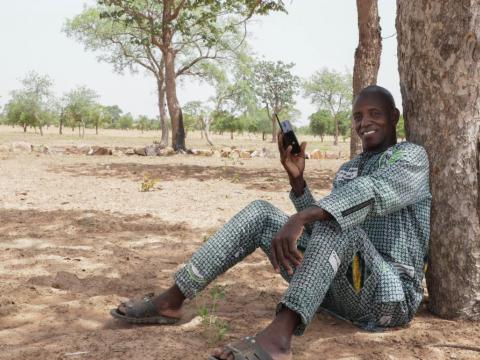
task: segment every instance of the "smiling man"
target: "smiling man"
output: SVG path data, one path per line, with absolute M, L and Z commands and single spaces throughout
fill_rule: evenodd
M 289 217 L 266 201 L 255 201 L 236 215 L 203 245 L 175 276 L 175 284 L 162 294 L 123 304 L 111 312 L 114 317 L 132 323 L 174 323 L 180 318 L 182 304 L 187 297 L 192 298 L 213 280 L 259 247 L 269 256 L 275 271 L 281 273 L 289 283 L 289 287 L 278 304 L 275 319 L 258 334 L 218 350 L 211 359 L 245 360 L 292 359 L 291 340 L 293 335 L 301 335 L 319 309 L 324 309 L 366 329 L 374 329 L 404 325 L 412 319 L 421 302 L 423 294 L 422 284 L 424 263 L 428 247 L 431 197 L 429 188 L 427 155 L 422 147 L 408 142 L 396 143 L 396 125 L 399 119 L 399 112 L 390 93 L 380 86 L 369 86 L 360 93 L 353 106 L 353 119 L 356 131 L 362 140 L 363 153 L 341 166 L 334 179 L 332 193 L 316 202 L 303 179 L 306 143 L 302 143 L 300 155 L 291 154 L 291 147 L 284 149 L 279 134 L 279 147 L 281 162 L 289 177 L 292 188 L 290 196 L 297 210 L 296 214 Z

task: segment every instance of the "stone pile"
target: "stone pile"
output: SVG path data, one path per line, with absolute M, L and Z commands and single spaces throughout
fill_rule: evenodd
M 172 147 L 163 147 L 158 144 L 154 144 L 136 148 L 126 147 L 110 147 L 94 146 L 85 144 L 63 147 L 56 146 L 50 147 L 43 145 L 33 145 L 26 142 L 19 141 L 5 144 L 0 144 L 0 152 L 26 153 L 61 154 L 100 156 L 131 156 L 135 155 L 144 156 L 169 156 L 177 154 Z M 216 149 L 190 149 L 181 154 L 188 154 L 196 156 L 228 158 L 235 159 L 270 158 L 277 158 L 278 154 L 265 148 L 258 150 L 237 148 L 233 146 Z M 348 155 L 340 152 L 323 151 L 315 148 L 314 150 L 306 154 L 306 158 L 314 160 L 348 159 Z

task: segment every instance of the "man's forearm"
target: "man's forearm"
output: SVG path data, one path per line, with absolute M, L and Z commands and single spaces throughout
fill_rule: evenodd
M 296 216 L 301 220 L 304 225 L 307 224 L 317 221 L 324 221 L 333 219 L 332 215 L 323 209 L 317 206 L 312 206 L 300 212 L 295 215 Z

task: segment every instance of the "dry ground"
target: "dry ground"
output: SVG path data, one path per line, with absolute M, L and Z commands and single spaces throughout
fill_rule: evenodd
M 127 297 L 161 289 L 169 285 L 174 272 L 206 238 L 236 212 L 255 199 L 265 199 L 290 214 L 294 210 L 288 199 L 288 184 L 276 159 L 230 160 L 177 155 L 170 157 L 97 157 L 68 155 L 0 154 L 0 359 L 205 359 L 218 342 L 214 340 L 215 331 L 199 322 L 198 311 L 212 302 L 208 291 L 186 305 L 186 317 L 179 326 L 126 326 L 109 319 L 108 310 Z M 466 322 L 442 320 L 428 313 L 424 306 L 409 327 L 381 333 L 368 333 L 323 313 L 317 316 L 304 336 L 294 340 L 294 359 L 471 359 L 480 358 L 480 351 L 433 346 L 437 344 L 459 344 L 479 346 L 480 325 Z M 260 250 L 218 279 L 214 284 L 222 287 L 226 298 L 219 301 L 217 316 L 230 325 L 224 341 L 230 341 L 258 331 L 268 323 L 286 285 L 272 270 Z M 52 129 L 44 138 L 34 134 L 23 134 L 16 129 L 0 128 L 0 143 L 22 140 L 37 144 L 55 145 L 88 144 L 133 146 L 151 143 L 157 135 L 109 131 L 99 137 L 90 134 L 82 141 L 71 135 L 59 138 Z M 312 161 L 307 162 L 307 178 L 318 197 L 328 193 L 332 177 L 341 161 Z M 234 140 L 235 144 L 253 148 L 274 147 L 255 138 L 244 137 Z M 145 174 L 160 181 L 152 192 L 140 192 L 140 184 Z M 201 147 L 202 143 L 196 134 L 190 134 L 194 146 Z M 228 138 L 215 138 L 218 143 L 231 144 Z

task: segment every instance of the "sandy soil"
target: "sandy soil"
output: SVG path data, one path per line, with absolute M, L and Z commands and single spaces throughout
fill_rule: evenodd
M 226 297 L 219 301 L 216 316 L 230 326 L 223 341 L 216 340 L 216 330 L 203 324 L 197 314 L 200 308 L 212 306 L 209 290 L 186 305 L 186 318 L 177 326 L 125 326 L 110 319 L 109 310 L 128 297 L 162 289 L 170 284 L 173 273 L 205 239 L 235 213 L 255 199 L 266 199 L 289 214 L 294 210 L 288 199 L 288 184 L 276 159 L 230 160 L 179 155 L 153 158 L 132 157 L 20 154 L 0 154 L 0 359 L 205 359 L 215 346 L 258 331 L 267 325 L 287 284 L 273 272 L 261 251 L 257 252 L 213 283 L 223 289 Z M 304 336 L 294 340 L 294 359 L 310 359 L 480 359 L 480 352 L 435 345 L 456 344 L 479 346 L 480 324 L 443 320 L 429 314 L 424 305 L 409 327 L 381 333 L 369 333 L 324 314 L 318 314 Z M 332 177 L 341 161 L 311 161 L 307 163 L 308 181 L 318 197 L 328 193 Z M 0 142 L 19 140 L 58 145 L 66 140 L 52 135 L 47 139 L 0 129 Z M 145 175 L 159 180 L 153 191 L 140 192 L 140 182 Z M 129 139 L 129 144 L 150 142 L 148 138 Z M 263 145 L 257 140 L 257 148 Z

